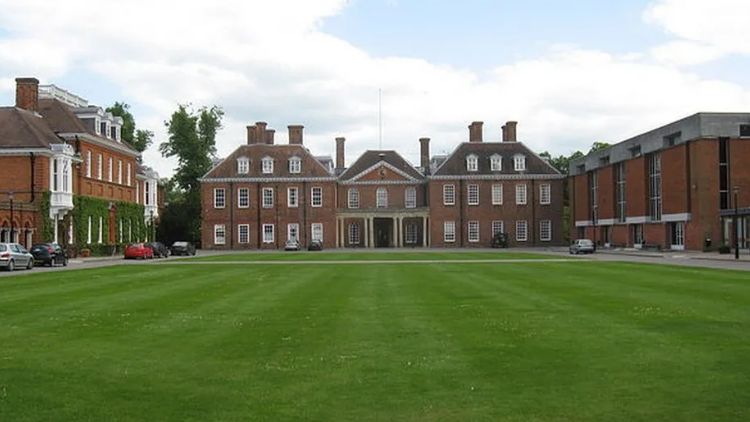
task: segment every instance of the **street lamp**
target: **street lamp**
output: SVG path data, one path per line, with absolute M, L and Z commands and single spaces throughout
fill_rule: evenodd
M 10 209 L 10 226 L 11 224 L 10 233 L 10 242 L 14 244 L 14 209 L 13 205 L 14 197 L 14 193 L 10 192 L 8 196 L 9 197 Z
M 734 199 L 734 206 L 733 229 L 734 233 L 735 253 L 735 259 L 738 260 L 739 258 L 739 237 L 738 218 L 739 214 L 738 205 L 738 199 L 739 187 L 735 185 L 733 189 Z

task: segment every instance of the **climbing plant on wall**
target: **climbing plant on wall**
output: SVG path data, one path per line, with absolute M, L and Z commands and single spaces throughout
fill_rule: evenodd
M 54 236 L 54 231 L 53 222 L 50 216 L 50 202 L 51 194 L 49 191 L 43 192 L 43 193 L 39 203 L 39 210 L 41 217 L 40 227 L 42 235 L 42 239 L 45 241 L 52 240 Z
M 78 250 L 85 248 L 94 249 L 99 249 L 95 246 L 100 244 L 99 239 L 99 233 L 101 233 L 101 244 L 105 245 L 109 243 L 109 201 L 91 197 L 83 196 L 74 196 L 73 200 L 74 204 L 74 208 L 72 212 L 73 217 L 74 237 L 74 243 Z M 90 233 L 89 232 L 89 221 L 91 222 Z M 91 241 L 89 244 L 89 234 Z
M 117 243 L 126 243 L 145 240 L 147 232 L 147 226 L 144 219 L 144 206 L 139 204 L 124 202 L 116 202 L 116 209 L 115 235 Z

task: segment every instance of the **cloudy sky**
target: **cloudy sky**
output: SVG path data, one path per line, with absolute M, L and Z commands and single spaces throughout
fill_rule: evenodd
M 13 104 L 15 76 L 34 76 L 79 94 L 100 106 L 123 100 L 132 105 L 139 127 L 154 130 L 160 143 L 165 137 L 163 123 L 179 103 L 222 106 L 227 115 L 218 140 L 219 155 L 226 155 L 245 140 L 245 125 L 262 119 L 277 130 L 276 142 L 287 142 L 286 125 L 305 124 L 305 142 L 314 154 L 332 154 L 335 136 L 347 137 L 347 162 L 351 163 L 363 150 L 378 148 L 378 90 L 382 90 L 383 148 L 396 149 L 413 162 L 418 162 L 418 137 L 432 137 L 432 153 L 449 152 L 468 136 L 467 125 L 474 120 L 485 121 L 485 139 L 498 141 L 503 121 L 519 120 L 519 139 L 536 149 L 564 153 L 587 148 L 594 140 L 615 142 L 699 111 L 750 111 L 750 33 L 747 29 L 750 0 L 528 0 L 524 2 L 499 0 L 465 0 L 457 3 L 420 0 L 380 0 L 168 1 L 0 0 L 0 104 Z M 144 156 L 164 176 L 170 175 L 173 164 L 152 147 Z

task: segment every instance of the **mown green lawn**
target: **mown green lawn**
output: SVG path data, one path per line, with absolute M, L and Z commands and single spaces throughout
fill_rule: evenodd
M 441 263 L 309 265 L 181 264 L 159 263 L 0 278 L 0 421 L 98 421 L 367 420 L 654 421 L 750 420 L 750 281 L 747 273 L 634 264 L 594 262 L 450 263 L 463 254 L 425 254 Z

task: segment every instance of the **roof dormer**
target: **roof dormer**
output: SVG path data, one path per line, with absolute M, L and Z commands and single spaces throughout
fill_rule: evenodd
M 471 172 L 475 172 L 478 171 L 478 159 L 477 155 L 473 154 L 470 154 L 466 156 L 466 165 L 467 171 Z

